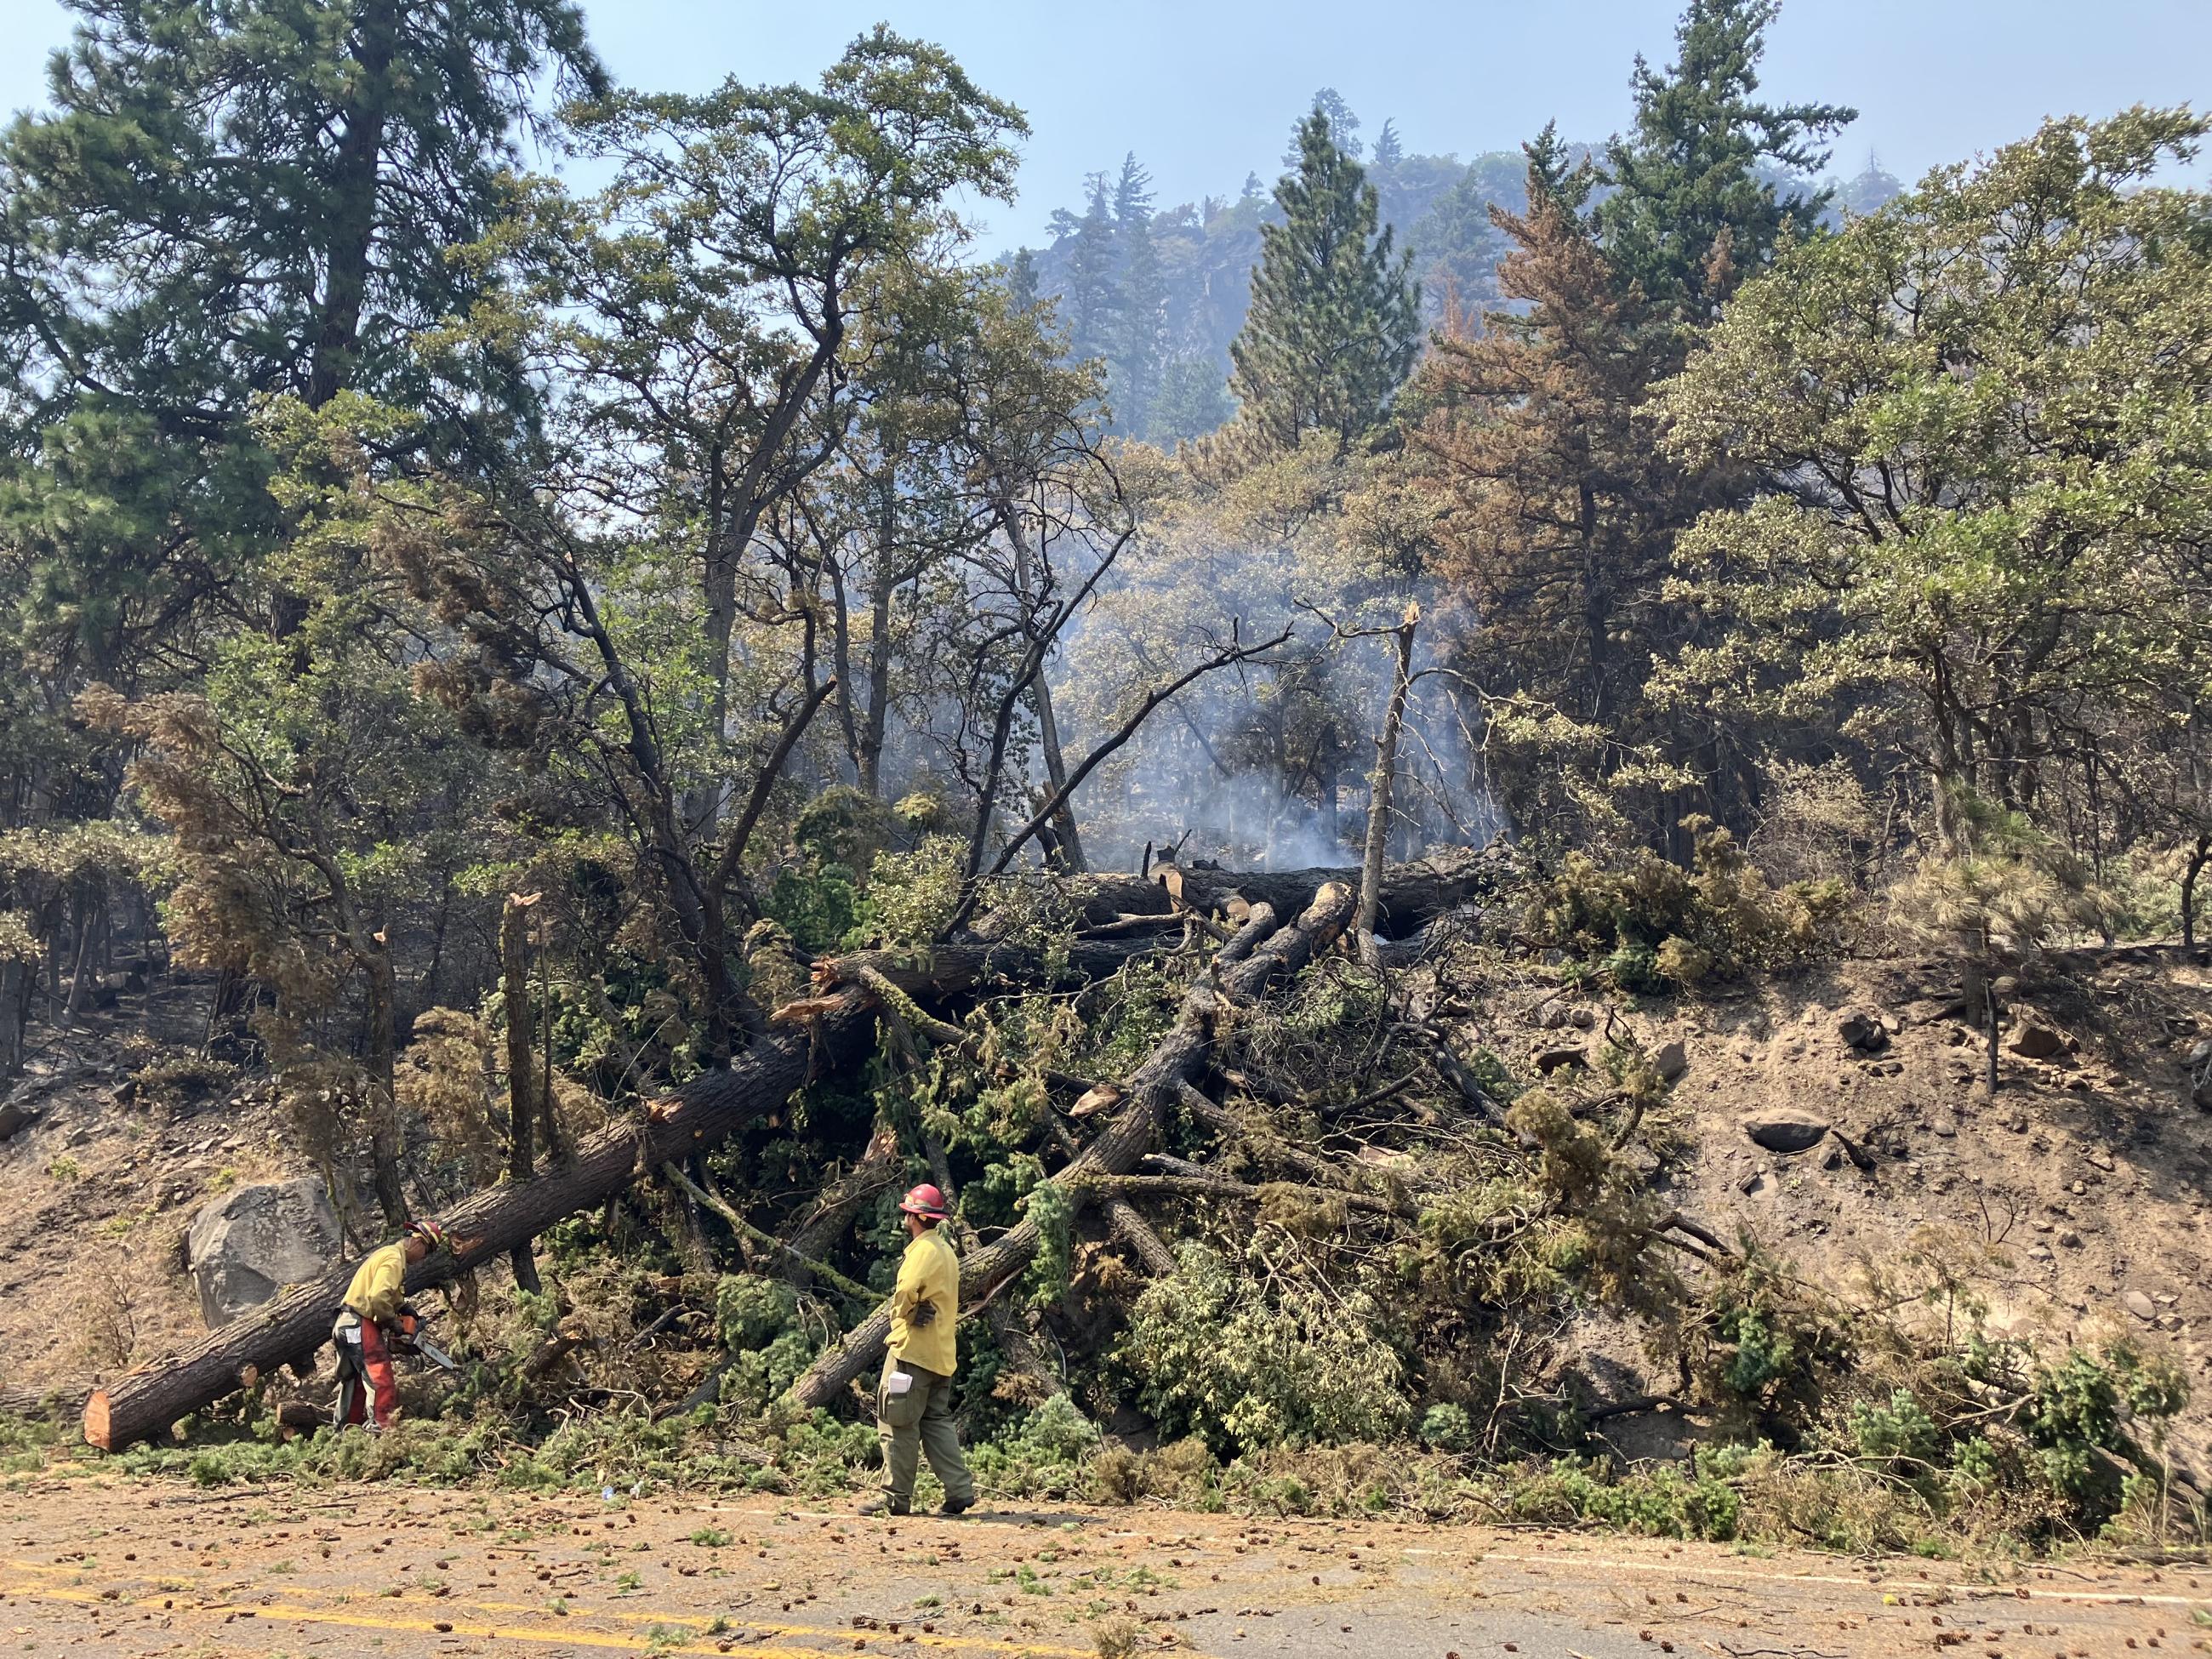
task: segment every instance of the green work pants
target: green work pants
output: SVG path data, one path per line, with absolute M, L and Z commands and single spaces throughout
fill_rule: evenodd
M 951 1414 L 952 1377 L 888 1357 L 878 1383 L 876 1408 L 885 1473 L 884 1489 L 894 1507 L 910 1507 L 918 1469 L 918 1454 L 926 1454 L 945 1491 L 946 1501 L 957 1505 L 973 1503 L 974 1482 L 963 1456 Z M 893 1395 L 890 1379 L 900 1372 L 912 1378 L 904 1394 Z

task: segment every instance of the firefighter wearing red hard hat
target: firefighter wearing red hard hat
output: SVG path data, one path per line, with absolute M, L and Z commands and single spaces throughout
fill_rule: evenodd
M 399 1419 L 400 1408 L 392 1361 L 393 1340 L 412 1311 L 404 1301 L 405 1269 L 450 1244 L 446 1231 L 435 1221 L 408 1222 L 400 1238 L 370 1253 L 360 1264 L 331 1331 L 338 1358 L 338 1391 L 334 1420 L 339 1427 L 362 1423 L 373 1432 L 386 1429 Z
M 945 1490 L 942 1514 L 956 1516 L 974 1506 L 974 1481 L 962 1455 L 951 1413 L 959 1303 L 959 1264 L 945 1225 L 950 1212 L 940 1188 L 927 1182 L 909 1189 L 899 1206 L 908 1237 L 890 1304 L 891 1327 L 875 1402 L 884 1467 L 884 1491 L 860 1505 L 864 1513 L 909 1514 L 920 1456 L 925 1455 Z

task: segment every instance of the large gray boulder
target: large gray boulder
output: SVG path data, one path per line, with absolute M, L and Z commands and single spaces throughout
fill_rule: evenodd
M 197 1215 L 187 1234 L 189 1261 L 199 1295 L 204 1319 L 210 1328 L 219 1328 L 276 1297 L 284 1286 L 317 1278 L 341 1259 L 343 1237 L 321 1181 L 313 1176 L 241 1187 L 210 1202 Z

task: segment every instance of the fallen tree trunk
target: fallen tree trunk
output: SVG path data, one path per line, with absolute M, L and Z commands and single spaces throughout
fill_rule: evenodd
M 0 1415 L 59 1422 L 81 1412 L 90 1391 L 85 1384 L 79 1383 L 53 1385 L 45 1389 L 20 1386 L 0 1388 Z
M 1236 872 L 1202 863 L 1160 862 L 1147 874 L 1101 874 L 1050 881 L 1049 889 L 1072 904 L 1083 927 L 1134 929 L 1136 918 L 1170 915 L 1178 906 L 1206 915 L 1228 913 L 1241 906 L 1267 902 L 1280 915 L 1295 915 L 1321 886 L 1337 882 L 1356 888 L 1363 874 L 1359 866 L 1286 871 Z M 1449 852 L 1415 862 L 1386 866 L 1380 883 L 1377 932 L 1385 939 L 1406 938 L 1439 916 L 1496 890 L 1510 875 L 1510 849 L 1501 844 L 1483 850 Z M 1011 925 L 1011 911 L 1005 919 L 986 916 L 975 924 L 977 935 L 989 939 L 994 927 Z
M 874 1132 L 861 1158 L 834 1182 L 784 1241 L 800 1255 L 815 1260 L 825 1257 L 838 1240 L 842 1239 L 861 1208 L 881 1192 L 896 1185 L 901 1174 L 896 1135 L 886 1127 Z
M 1506 860 L 1503 851 L 1454 855 L 1387 868 L 1377 888 L 1376 933 L 1389 939 L 1411 935 L 1437 917 L 1494 890 L 1506 876 Z M 1356 888 L 1364 872 L 1357 866 L 1294 871 L 1238 872 L 1198 865 L 1187 866 L 1168 864 L 1155 867 L 1154 878 L 1175 902 L 1202 913 L 1233 913 L 1237 899 L 1247 904 L 1268 903 L 1281 912 L 1294 909 L 1323 884 L 1341 884 Z
M 805 1018 L 771 1031 L 726 1067 L 708 1073 L 647 1109 L 581 1142 L 563 1164 L 476 1194 L 439 1218 L 458 1248 L 410 1269 L 407 1289 L 414 1294 L 509 1253 L 565 1217 L 603 1204 L 647 1171 L 710 1147 L 760 1116 L 777 1109 L 817 1071 L 853 1060 L 870 1044 L 876 1018 L 874 992 L 847 981 L 862 965 L 913 995 L 957 995 L 991 979 L 1041 979 L 1046 963 L 1039 952 L 1004 944 L 939 946 L 922 963 L 890 951 L 817 963 L 816 981 L 830 993 L 804 1004 Z M 166 1360 L 126 1376 L 92 1393 L 82 1414 L 87 1443 L 108 1451 L 167 1431 L 174 1421 L 237 1390 L 246 1370 L 266 1373 L 325 1343 L 355 1268 L 350 1263 L 258 1310 Z M 1117 941 L 1077 946 L 1070 965 L 1078 976 L 1109 974 L 1149 946 Z
M 1256 905 L 1246 923 L 1215 957 L 1213 974 L 1187 994 L 1176 1024 L 1131 1074 L 1121 1109 L 1101 1135 L 1054 1179 L 1079 1206 L 1086 1200 L 1088 1177 L 1127 1175 L 1139 1167 L 1161 1117 L 1201 1072 L 1213 1047 L 1224 994 L 1232 1002 L 1256 997 L 1278 974 L 1294 974 L 1341 934 L 1352 916 L 1357 896 L 1350 885 L 1332 881 L 1323 886 L 1292 926 L 1278 931 L 1272 906 Z M 880 1364 L 890 1321 L 884 1308 L 823 1353 L 793 1384 L 787 1397 L 805 1409 L 827 1406 L 858 1378 Z M 990 1245 L 963 1260 L 961 1273 L 963 1315 L 973 1313 L 1033 1261 L 1042 1241 L 1036 1225 L 1025 1220 Z

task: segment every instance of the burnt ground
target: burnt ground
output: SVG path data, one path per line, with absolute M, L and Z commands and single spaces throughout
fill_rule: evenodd
M 1595 1659 L 1670 1653 L 1734 1659 L 1875 1659 L 1959 1649 L 1984 1659 L 2212 1650 L 2212 1571 L 2063 1563 L 1979 1568 L 1729 1549 L 1553 1532 L 1355 1522 L 1253 1522 L 1225 1516 L 1040 1504 L 965 1519 L 858 1519 L 766 1500 L 624 1502 L 384 1486 L 202 1493 L 180 1484 L 47 1479 L 0 1496 L 0 1650 L 110 1656 L 496 1655 L 917 1653 L 981 1659 L 1094 1659 L 1148 1652 Z

